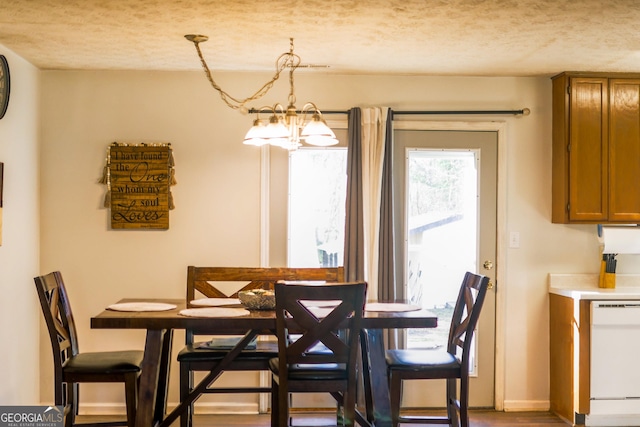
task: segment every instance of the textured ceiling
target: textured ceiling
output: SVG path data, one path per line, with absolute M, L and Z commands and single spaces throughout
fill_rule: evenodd
M 305 64 L 328 65 L 321 72 L 352 73 L 390 73 L 436 75 L 487 75 L 510 76 L 549 75 L 568 70 L 593 71 L 640 71 L 640 0 L 409 0 L 292 0 L 286 1 L 204 0 L 0 0 L 0 43 L 42 69 L 199 70 L 200 64 L 193 45 L 182 36 L 192 33 L 209 35 L 209 41 L 200 45 L 212 70 L 274 70 L 277 55 L 289 50 L 289 37 L 295 38 L 295 50 Z

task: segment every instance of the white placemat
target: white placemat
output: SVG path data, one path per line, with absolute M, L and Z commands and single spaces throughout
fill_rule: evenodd
M 324 318 L 328 315 L 333 311 L 335 307 L 308 307 L 309 311 L 315 316 L 319 319 Z
M 191 305 L 201 307 L 213 307 L 229 305 L 239 305 L 241 301 L 237 298 L 204 298 L 200 299 L 197 299 L 190 302 Z
M 248 310 L 240 308 L 209 307 L 205 308 L 196 308 L 184 309 L 179 312 L 179 314 L 184 316 L 191 317 L 238 317 L 250 314 Z
M 107 309 L 115 311 L 133 312 L 156 311 L 166 311 L 174 309 L 177 307 L 175 304 L 161 303 L 151 302 L 130 302 L 126 303 L 121 303 L 113 304 L 107 307 Z
M 342 301 L 340 300 L 315 300 L 317 301 L 309 300 L 305 300 L 300 302 L 307 307 L 335 307 L 339 305 Z
M 414 311 L 421 310 L 419 306 L 409 304 L 401 303 L 365 303 L 365 311 L 384 312 L 399 312 Z

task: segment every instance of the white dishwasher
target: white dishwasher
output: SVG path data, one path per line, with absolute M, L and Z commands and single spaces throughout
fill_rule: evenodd
M 640 300 L 628 300 L 626 301 L 593 301 L 591 307 L 590 413 L 585 417 L 585 425 L 590 426 L 640 426 Z

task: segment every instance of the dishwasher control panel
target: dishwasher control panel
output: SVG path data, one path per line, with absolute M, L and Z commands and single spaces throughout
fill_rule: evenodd
M 640 325 L 640 301 L 632 300 L 626 301 L 593 301 L 591 305 L 591 325 Z

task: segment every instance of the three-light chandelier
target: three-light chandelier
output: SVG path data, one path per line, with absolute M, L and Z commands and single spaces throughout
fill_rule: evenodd
M 222 89 L 215 81 L 199 47 L 199 43 L 207 41 L 208 36 L 188 34 L 185 38 L 194 43 L 197 52 L 206 75 L 213 88 L 218 91 L 222 99 L 229 107 L 245 113 L 249 112 L 256 113 L 256 117 L 251 127 L 244 138 L 244 144 L 259 146 L 267 144 L 281 147 L 290 150 L 295 150 L 304 143 L 316 146 L 330 146 L 338 143 L 334 133 L 328 126 L 322 116 L 321 112 L 314 103 L 308 102 L 299 111 L 295 105 L 296 99 L 294 91 L 294 72 L 300 65 L 301 59 L 294 51 L 293 38 L 290 39 L 290 50 L 280 55 L 276 61 L 276 71 L 273 77 L 252 95 L 243 99 L 235 98 Z M 281 103 L 249 110 L 245 104 L 257 100 L 266 94 L 287 67 L 289 71 L 289 79 L 290 89 L 288 97 L 288 104 L 286 108 Z M 268 120 L 261 118 L 260 113 L 268 115 Z

